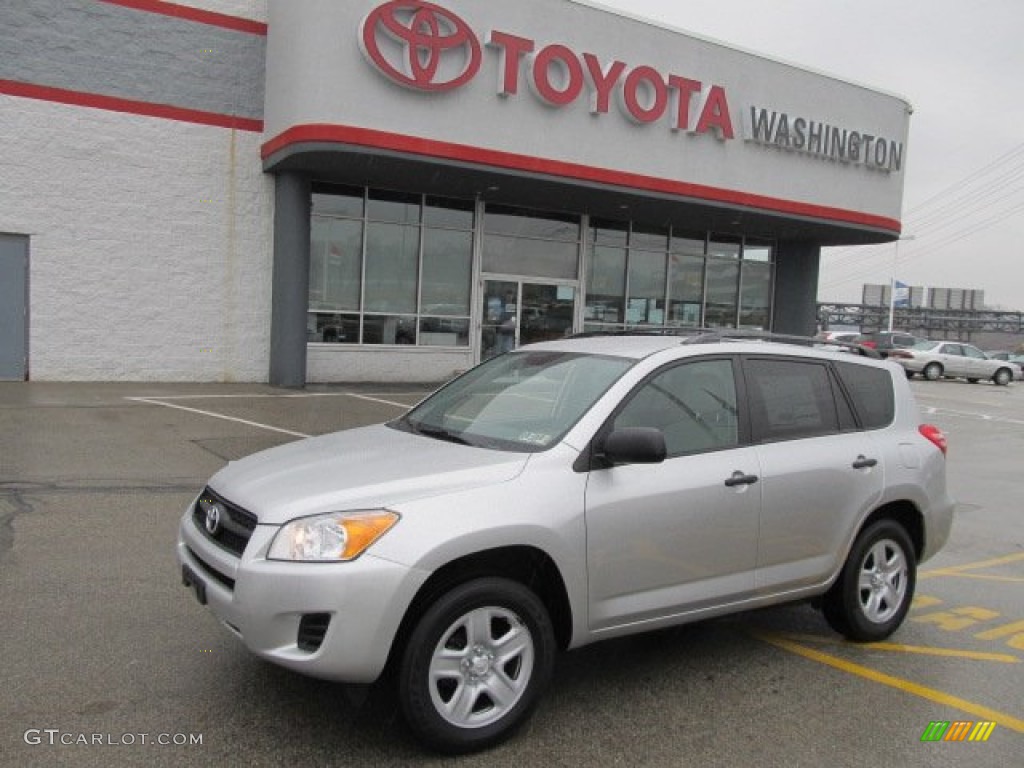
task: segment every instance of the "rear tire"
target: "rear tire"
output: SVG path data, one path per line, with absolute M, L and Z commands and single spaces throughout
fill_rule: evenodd
M 881 520 L 870 525 L 858 535 L 836 582 L 824 596 L 822 605 L 825 618 L 831 627 L 851 640 L 859 642 L 879 641 L 891 635 L 902 623 L 910 607 L 916 583 L 916 555 L 908 534 L 900 524 L 891 520 Z
M 520 583 L 502 578 L 479 578 L 453 588 L 427 609 L 419 620 L 404 649 L 399 672 L 399 698 L 408 726 L 421 741 L 443 753 L 458 754 L 484 749 L 508 738 L 526 720 L 551 678 L 557 650 L 553 627 L 545 606 L 535 594 Z
M 941 364 L 937 363 L 930 363 L 923 369 L 923 374 L 926 379 L 930 381 L 936 381 L 943 377 L 943 368 Z

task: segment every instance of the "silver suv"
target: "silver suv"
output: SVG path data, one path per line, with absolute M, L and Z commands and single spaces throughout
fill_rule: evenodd
M 392 669 L 401 706 L 411 730 L 428 745 L 450 753 L 480 749 L 504 738 L 525 719 L 549 681 L 558 652 L 605 639 L 783 602 L 815 599 L 832 627 L 854 641 L 880 640 L 901 625 L 913 596 L 917 564 L 941 549 L 950 532 L 953 505 L 945 484 L 945 438 L 937 428 L 923 424 L 902 368 L 831 349 L 706 335 L 685 338 L 637 335 L 577 338 L 529 346 L 487 361 L 445 386 L 395 422 L 298 441 L 231 463 L 215 475 L 183 516 L 177 550 L 185 583 L 251 651 L 272 662 L 319 678 L 364 683 Z

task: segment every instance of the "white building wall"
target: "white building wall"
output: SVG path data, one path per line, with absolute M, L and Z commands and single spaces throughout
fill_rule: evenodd
M 4 182 L 0 187 L 0 231 L 30 235 L 29 361 L 32 380 L 266 381 L 269 351 L 273 179 L 260 170 L 260 134 L 0 95 L 0 140 L 5 149 Z

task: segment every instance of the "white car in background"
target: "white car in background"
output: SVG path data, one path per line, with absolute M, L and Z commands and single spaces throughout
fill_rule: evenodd
M 892 350 L 887 359 L 897 362 L 906 370 L 908 377 L 918 374 L 931 381 L 947 378 L 965 378 L 970 384 L 985 379 L 1003 387 L 1020 376 L 1020 367 L 1008 362 L 989 358 L 982 350 L 972 345 L 953 341 L 928 341 L 922 341 L 907 349 Z

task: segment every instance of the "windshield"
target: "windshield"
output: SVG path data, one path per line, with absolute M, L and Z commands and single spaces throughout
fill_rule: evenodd
M 597 400 L 635 361 L 621 358 L 560 352 L 524 351 L 502 355 L 485 362 L 454 381 L 423 402 L 392 426 L 427 436 L 475 446 L 505 450 L 534 452 L 544 450 L 557 442 Z

